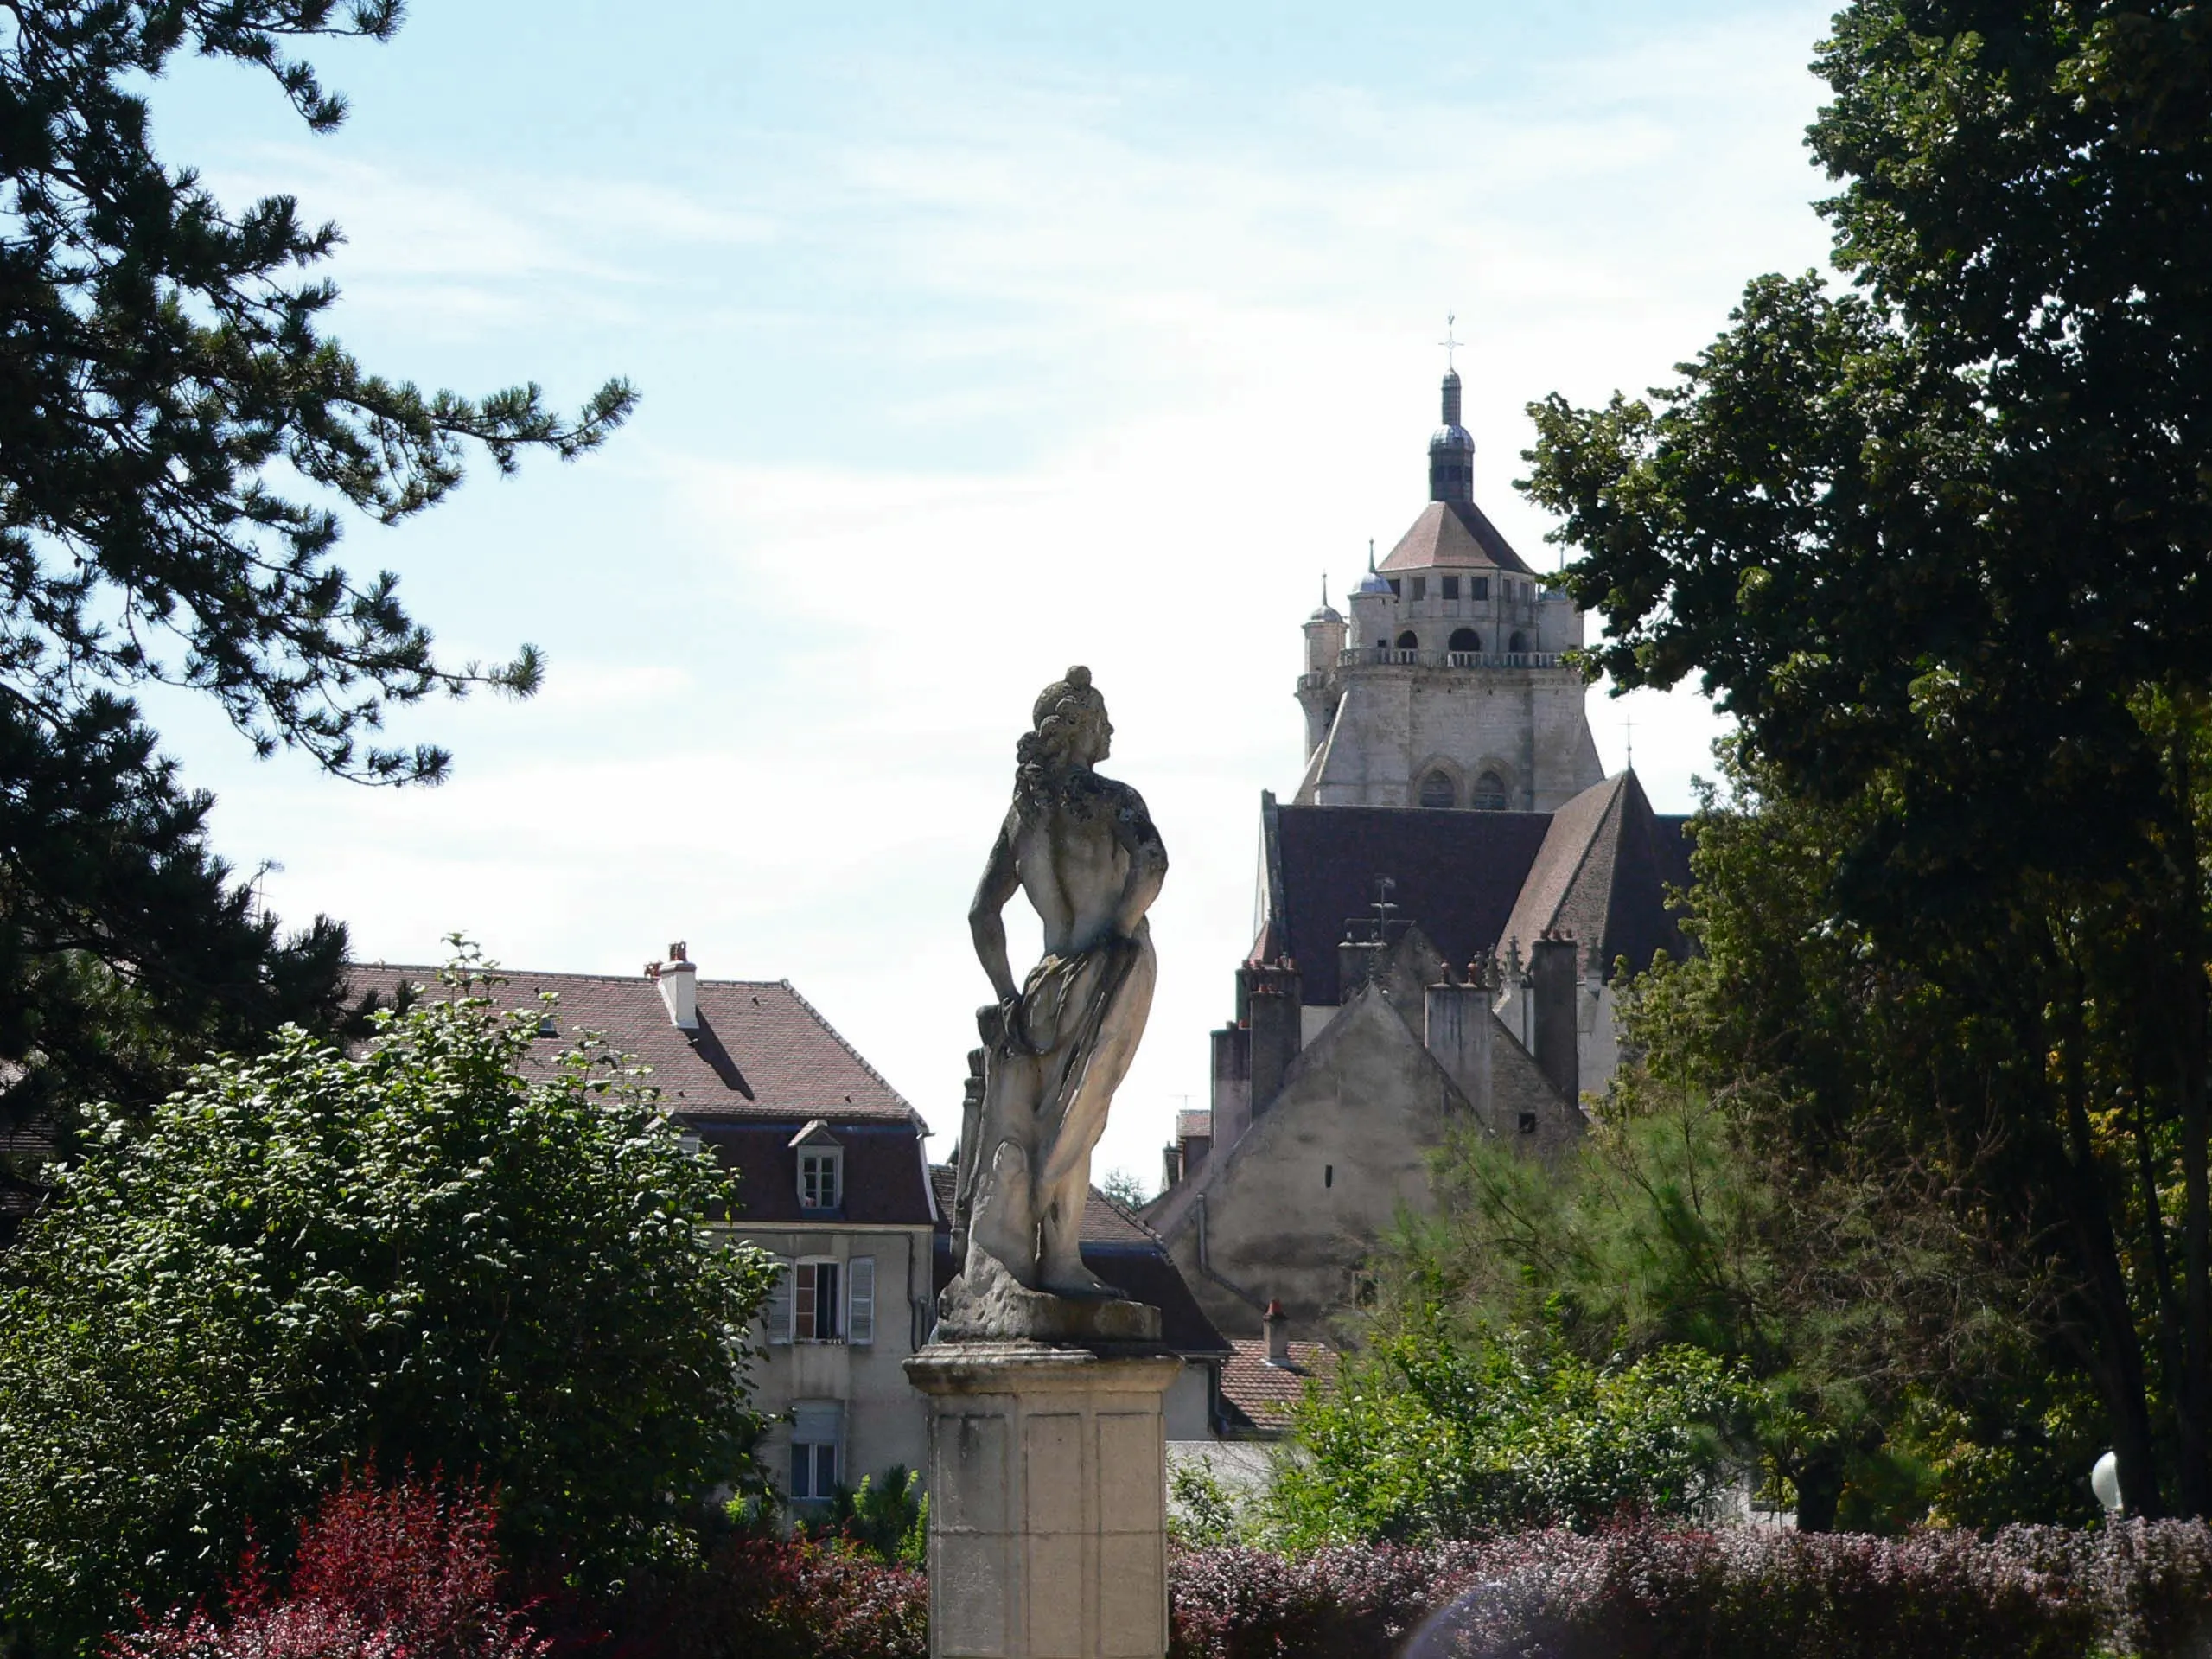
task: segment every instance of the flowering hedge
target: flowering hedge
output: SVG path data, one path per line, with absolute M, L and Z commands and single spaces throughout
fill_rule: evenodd
M 2212 1530 L 2198 1523 L 2135 1523 L 2088 1535 L 2056 1528 L 2009 1528 L 1988 1541 L 1965 1532 L 1926 1532 L 1900 1539 L 1756 1529 L 1705 1531 L 1636 1526 L 1593 1535 L 1548 1530 L 1422 1549 L 1341 1546 L 1290 1559 L 1245 1547 L 1179 1552 L 1173 1571 L 1174 1659 L 1353 1659 L 1402 1650 L 1412 1659 L 1512 1654 L 1526 1659 L 1666 1659 L 1723 1654 L 1748 1659 L 1816 1653 L 1839 1659 L 2078 1659 L 2104 1653 L 2183 1659 L 2204 1653 L 2212 1633 Z

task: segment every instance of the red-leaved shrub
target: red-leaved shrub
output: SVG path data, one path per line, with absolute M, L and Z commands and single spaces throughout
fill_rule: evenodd
M 562 1659 L 578 1648 L 597 1659 L 928 1659 L 928 1581 L 921 1571 L 890 1564 L 838 1543 L 741 1536 L 716 1544 L 700 1566 L 679 1577 L 636 1583 L 622 1601 L 582 1623 L 583 1640 L 563 1639 Z M 589 1626 L 614 1633 L 603 1646 L 593 1647 Z
M 547 1646 L 498 1597 L 494 1508 L 489 1496 L 474 1485 L 458 1484 L 445 1492 L 410 1472 L 394 1485 L 379 1486 L 372 1470 L 344 1482 L 301 1527 L 294 1564 L 282 1591 L 275 1586 L 260 1552 L 249 1548 L 223 1596 L 220 1617 L 201 1605 L 176 1609 L 108 1643 L 113 1659 L 540 1659 Z

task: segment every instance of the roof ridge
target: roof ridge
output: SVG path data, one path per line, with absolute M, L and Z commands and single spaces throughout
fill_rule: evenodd
M 556 979 L 583 980 L 612 985 L 651 984 L 641 973 L 594 973 L 564 970 L 547 970 L 517 968 L 493 962 L 485 971 L 509 983 L 522 979 Z M 355 968 L 371 968 L 396 973 L 421 973 L 435 978 L 444 971 L 447 964 L 431 965 L 391 961 L 380 959 L 373 961 L 350 960 L 346 966 Z M 755 986 L 788 986 L 788 980 L 712 979 L 702 978 L 696 982 L 701 985 Z
M 916 1108 L 864 1057 L 835 1026 L 786 979 L 770 983 L 780 985 L 864 1070 L 883 1088 L 899 1105 L 912 1112 Z

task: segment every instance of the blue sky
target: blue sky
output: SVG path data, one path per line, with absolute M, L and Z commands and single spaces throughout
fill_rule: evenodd
M 710 977 L 790 978 L 950 1138 L 984 982 L 966 947 L 965 903 L 1007 795 L 1013 740 L 1036 690 L 1074 660 L 1090 663 L 1113 706 L 1117 771 L 1147 794 L 1174 860 L 1154 923 L 1163 967 L 1152 1024 L 1099 1158 L 1153 1178 L 1174 1108 L 1206 1099 L 1207 1044 L 1251 926 L 1259 790 L 1296 782 L 1299 628 L 1326 571 L 1340 592 L 1373 537 L 1386 550 L 1421 507 L 1445 312 L 1457 311 L 1481 501 L 1533 564 L 1552 566 L 1545 520 L 1513 492 L 1531 399 L 1642 389 L 1711 337 L 1750 275 L 1822 265 L 1821 179 L 1801 150 L 1820 89 L 1806 70 L 1828 8 L 1800 4 L 814 8 L 546 0 L 421 0 L 395 43 L 321 54 L 355 112 L 335 137 L 310 138 L 247 73 L 185 64 L 156 93 L 159 143 L 233 199 L 282 189 L 346 228 L 335 331 L 375 368 L 474 392 L 534 378 L 565 404 L 619 372 L 645 393 L 636 419 L 596 457 L 476 480 L 447 507 L 398 531 L 354 526 L 347 558 L 386 569 L 455 657 L 502 657 L 527 639 L 551 659 L 543 695 L 415 711 L 398 728 L 456 748 L 456 777 L 439 791 L 371 792 L 322 778 L 297 756 L 260 763 L 205 710 L 165 697 L 154 705 L 171 748 L 219 798 L 216 837 L 286 916 L 341 916 L 366 959 L 430 960 L 456 928 L 518 967 L 628 973 L 679 937 Z M 1690 692 L 1591 704 L 1600 754 L 1616 769 L 1632 710 L 1638 769 L 1662 808 L 1685 809 L 1716 725 Z

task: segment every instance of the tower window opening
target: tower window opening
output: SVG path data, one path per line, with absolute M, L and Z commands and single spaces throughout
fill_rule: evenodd
M 1411 597 L 1417 602 L 1426 598 L 1426 578 L 1422 577 L 1415 577 L 1411 579 L 1412 593 Z
M 1469 806 L 1476 810 L 1502 811 L 1508 808 L 1507 789 L 1503 779 L 1494 770 L 1485 770 L 1476 781 L 1470 794 Z
M 1454 631 L 1450 637 L 1448 650 L 1456 653 L 1477 654 L 1483 649 L 1478 631 L 1469 628 L 1463 628 Z
M 1459 577 L 1453 575 L 1447 575 L 1441 577 L 1442 590 L 1442 597 L 1447 601 L 1457 601 L 1459 597 Z
M 1452 779 L 1441 769 L 1429 772 L 1421 781 L 1418 791 L 1418 804 L 1422 808 L 1449 809 L 1456 805 L 1456 792 Z
M 1418 641 L 1417 635 L 1412 630 L 1406 630 L 1399 635 L 1396 643 L 1398 649 L 1418 649 Z
M 1528 649 L 1527 635 L 1523 632 L 1516 629 L 1511 634 L 1508 648 L 1509 652 L 1518 654 L 1526 653 Z
M 1333 1187 L 1333 1164 L 1324 1164 L 1324 1187 Z
M 1485 577 L 1469 577 L 1469 598 L 1478 601 L 1487 601 L 1489 597 L 1489 579 Z
M 1403 597 L 1401 582 L 1399 578 L 1387 578 L 1389 587 L 1394 597 Z

